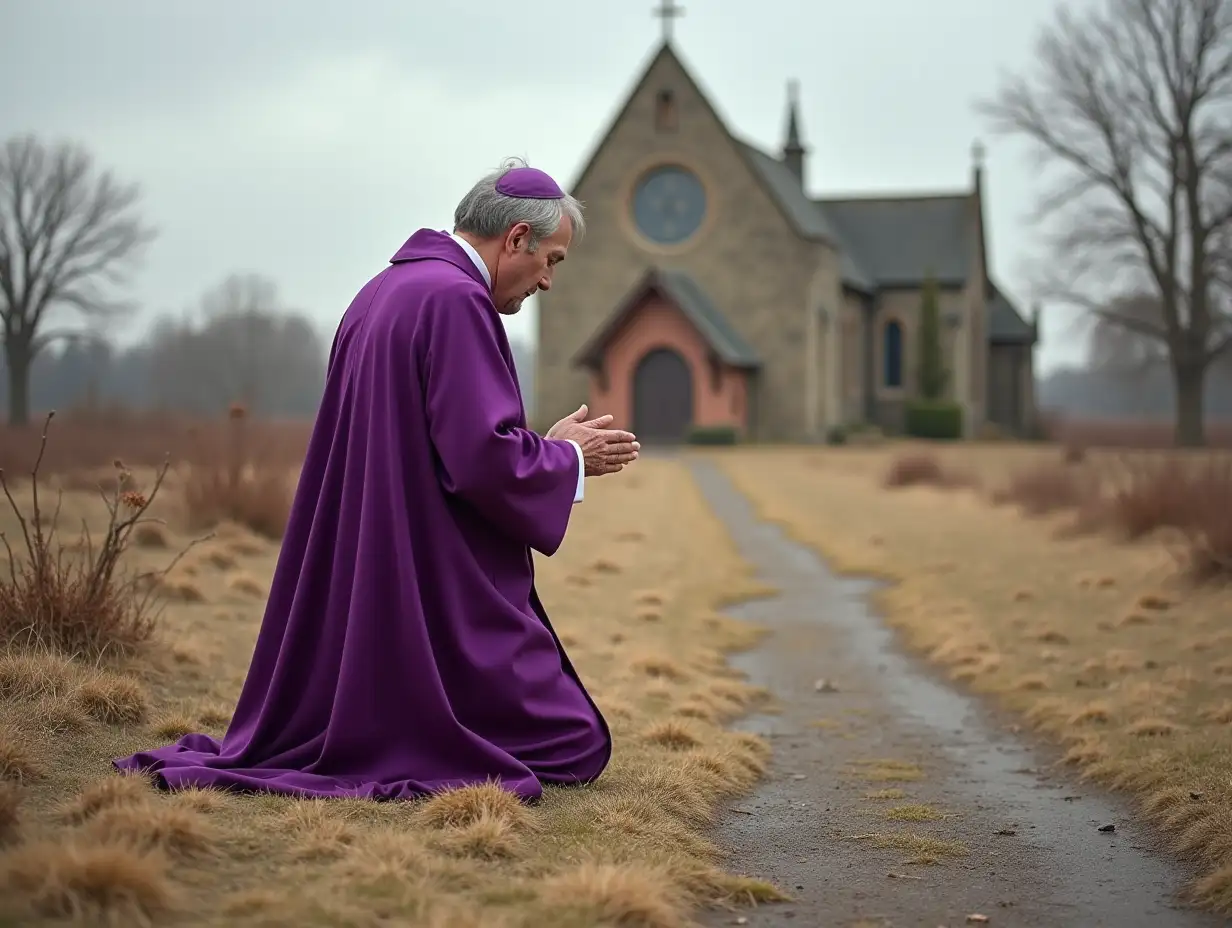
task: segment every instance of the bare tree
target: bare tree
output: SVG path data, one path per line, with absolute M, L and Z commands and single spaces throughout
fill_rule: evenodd
M 306 318 L 283 307 L 275 283 L 257 274 L 232 275 L 202 296 L 199 315 L 178 321 L 164 318 L 157 323 L 150 339 L 154 388 L 167 405 L 199 413 L 213 414 L 233 403 L 242 403 L 254 413 L 301 408 L 305 396 L 319 396 L 323 382 L 326 351 L 319 335 Z
M 143 225 L 134 210 L 140 194 L 135 186 L 119 184 L 109 172 L 96 173 L 90 153 L 68 142 L 49 149 L 31 135 L 8 140 L 0 151 L 0 317 L 9 383 L 9 423 L 26 425 L 30 412 L 29 378 L 34 358 L 54 339 L 75 333 L 75 329 L 51 329 L 51 315 L 64 309 L 89 318 L 115 314 L 126 306 L 108 293 L 108 285 L 119 284 L 154 232 Z
M 1101 313 L 1096 315 L 1092 326 L 1088 357 L 1092 368 L 1131 376 L 1155 372 L 1167 368 L 1169 355 L 1166 341 L 1142 333 L 1141 328 L 1158 325 L 1164 314 L 1158 298 L 1150 293 L 1129 293 L 1117 298 Z
M 1118 328 L 1163 348 L 1176 386 L 1176 441 L 1187 446 L 1204 444 L 1203 385 L 1212 361 L 1232 347 L 1232 102 L 1232 0 L 1106 0 L 1099 9 L 1083 14 L 1062 8 L 1038 41 L 1038 70 L 1030 77 L 1008 77 L 994 98 L 978 105 L 997 131 L 1033 142 L 1045 168 L 1055 168 L 1058 185 L 1040 205 L 1039 218 L 1051 219 L 1052 273 L 1041 289 L 1048 298 L 1093 312 L 1100 326 Z

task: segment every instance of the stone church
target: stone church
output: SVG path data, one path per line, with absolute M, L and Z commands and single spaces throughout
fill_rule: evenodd
M 815 441 L 837 425 L 873 424 L 892 434 L 902 428 L 904 402 L 914 394 L 921 284 L 930 274 L 939 286 L 943 344 L 952 396 L 964 407 L 966 435 L 977 435 L 991 422 L 1003 433 L 1023 434 L 1034 417 L 1033 349 L 1038 335 L 1036 321 L 1027 322 L 992 279 L 987 256 L 981 169 L 977 154 L 969 190 L 904 195 L 821 198 L 810 195 L 796 96 L 792 87 L 781 150 L 770 154 L 734 135 L 686 68 L 668 39 L 654 55 L 570 190 L 587 208 L 587 234 L 539 302 L 535 418 L 550 423 L 588 402 L 593 414 L 608 413 L 647 442 L 678 442 L 694 427 L 733 427 L 749 441 Z

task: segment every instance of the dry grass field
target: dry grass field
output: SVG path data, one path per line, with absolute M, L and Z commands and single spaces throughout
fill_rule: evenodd
M 954 680 L 997 698 L 1027 725 L 1062 744 L 1065 760 L 1099 783 L 1130 793 L 1175 853 L 1193 862 L 1200 876 L 1190 890 L 1203 906 L 1232 914 L 1232 620 L 1232 463 L 1227 453 L 1192 454 L 1161 451 L 1134 453 L 992 443 L 943 447 L 893 443 L 871 447 L 735 450 L 714 455 L 765 519 L 781 524 L 796 540 L 815 547 L 837 570 L 891 578 L 878 603 L 907 644 L 945 667 Z
M 216 438 L 241 456 L 172 469 L 156 494 L 153 469 L 168 435 L 149 437 L 123 464 L 125 431 L 108 438 L 55 423 L 40 483 L 41 532 L 56 529 L 42 560 L 28 557 L 23 532 L 35 533 L 30 482 L 16 479 L 14 467 L 27 468 L 37 447 L 18 450 L 6 434 L 7 482 L 25 525 L 0 503 L 0 528 L 14 552 L 14 573 L 0 560 L 0 924 L 303 926 L 619 926 L 685 926 L 700 905 L 742 905 L 777 897 L 774 887 L 730 873 L 705 833 L 724 799 L 748 789 L 763 772 L 769 750 L 758 738 L 729 731 L 724 725 L 766 697 L 730 671 L 724 653 L 753 643 L 756 632 L 715 612 L 718 605 L 759 592 L 680 463 L 646 460 L 628 474 L 591 482 L 562 552 L 539 563 L 539 584 L 563 642 L 612 726 L 616 744 L 612 767 L 593 787 L 549 790 L 541 805 L 526 808 L 494 788 L 471 788 L 411 803 L 322 801 L 209 792 L 159 793 L 146 780 L 114 774 L 109 760 L 197 731 L 222 735 L 249 661 L 295 472 L 280 453 L 261 455 L 275 442 L 238 412 Z M 83 523 L 91 529 L 92 548 L 77 544 Z M 112 572 L 99 568 L 108 551 L 118 556 Z

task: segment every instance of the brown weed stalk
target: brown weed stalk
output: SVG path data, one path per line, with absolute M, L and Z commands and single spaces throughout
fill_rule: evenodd
M 284 535 L 292 500 L 286 469 L 277 462 L 260 461 L 253 453 L 250 438 L 250 419 L 245 408 L 238 404 L 231 407 L 228 414 L 228 433 L 223 461 L 206 462 L 206 455 L 199 456 L 199 462 L 190 467 L 183 480 L 183 498 L 190 527 L 197 529 L 211 528 L 225 521 L 235 522 L 271 540 L 280 540 Z
M 8 577 L 0 577 L 0 644 L 51 648 L 67 654 L 97 657 L 107 653 L 129 653 L 150 639 L 162 606 L 158 582 L 193 545 L 180 552 L 162 572 L 139 573 L 121 568 L 133 529 L 142 524 L 159 521 L 146 517 L 170 465 L 163 464 L 148 494 L 139 491 L 122 462 L 116 461 L 117 478 L 111 491 L 98 488 L 109 514 L 107 529 L 98 547 L 84 522 L 76 545 L 61 543 L 56 526 L 62 503 L 62 491 L 58 493 L 54 511 L 47 520 L 38 480 L 54 412 L 45 419 L 37 458 L 31 472 L 31 506 L 29 515 L 24 514 L 2 469 L 0 487 L 17 521 L 25 556 L 19 560 L 6 533 L 0 532 L 0 540 L 9 557 Z

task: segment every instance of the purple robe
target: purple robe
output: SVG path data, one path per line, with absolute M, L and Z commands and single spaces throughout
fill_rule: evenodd
M 563 540 L 577 487 L 579 462 L 574 446 L 529 431 L 507 336 L 481 273 L 447 234 L 420 229 L 356 296 L 334 336 L 325 386 L 254 654 L 231 724 L 222 742 L 193 733 L 168 746 L 114 761 L 117 769 L 151 771 L 160 786 L 269 791 L 309 796 L 402 799 L 493 779 L 530 802 L 541 796 L 543 784 L 585 784 L 602 773 L 611 756 L 608 725 L 579 680 L 535 591 L 531 550 L 551 556 Z

